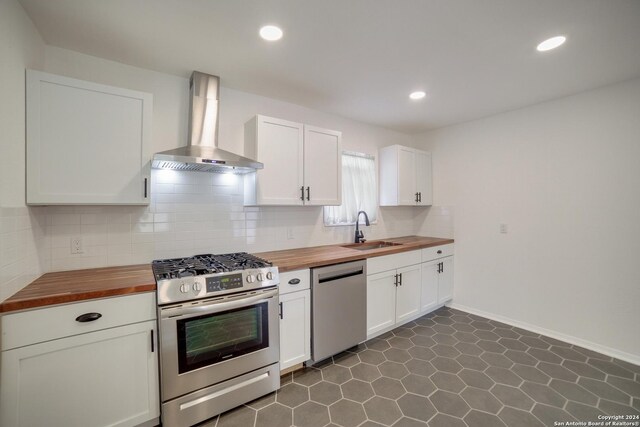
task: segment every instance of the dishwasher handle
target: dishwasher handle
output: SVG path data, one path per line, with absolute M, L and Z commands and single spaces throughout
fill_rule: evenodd
M 350 277 L 364 274 L 364 266 L 359 266 L 354 268 L 348 268 L 340 270 L 329 272 L 322 274 L 318 274 L 318 283 L 324 283 L 338 280 Z

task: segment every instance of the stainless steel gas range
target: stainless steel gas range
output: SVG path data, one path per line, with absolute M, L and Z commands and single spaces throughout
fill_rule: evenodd
M 220 255 L 201 255 L 185 258 L 153 261 L 152 265 L 157 284 L 161 381 L 162 421 L 164 426 L 187 426 L 195 424 L 275 390 L 280 387 L 279 364 L 279 330 L 278 269 L 266 261 L 245 253 Z

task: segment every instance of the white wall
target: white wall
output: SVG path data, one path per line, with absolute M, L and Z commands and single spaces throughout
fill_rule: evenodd
M 640 272 L 638 261 L 640 249 L 640 78 L 631 81 L 471 122 L 430 132 L 417 138 L 434 154 L 434 204 L 455 209 L 455 227 L 456 251 L 454 304 L 496 317 L 511 319 L 626 358 L 640 361 L 640 345 L 637 329 L 640 324 Z M 499 234 L 499 223 L 508 224 L 508 234 Z
M 197 253 L 244 251 L 252 252 L 345 242 L 352 238 L 353 227 L 324 227 L 321 207 L 282 207 L 246 208 L 242 207 L 243 189 L 238 177 L 167 171 L 153 171 L 150 207 L 68 206 L 44 208 L 48 240 L 44 249 L 51 259 L 51 271 L 148 262 L 159 258 L 185 256 Z M 162 151 L 185 144 L 187 135 L 188 79 L 138 68 L 58 48 L 46 46 L 43 70 L 61 75 L 150 92 L 154 95 L 153 151 Z M 244 154 L 243 124 L 256 114 L 269 115 L 343 131 L 343 149 L 364 152 L 377 156 L 378 147 L 394 144 L 412 145 L 416 142 L 409 136 L 288 103 L 222 87 L 219 138 L 221 148 Z M 386 208 L 379 211 L 377 224 L 363 230 L 368 238 L 400 236 L 415 233 L 415 217 L 422 210 L 418 208 Z M 83 237 L 84 253 L 71 255 L 70 250 L 70 237 Z M 287 228 L 293 229 L 293 239 L 287 237 Z
M 45 247 L 44 238 L 44 219 L 41 210 L 28 210 L 25 206 L 25 88 L 25 68 L 36 68 L 42 66 L 44 45 L 38 33 L 22 8 L 15 0 L 1 0 L 0 5 L 0 301 L 17 291 L 32 280 L 45 268 L 40 264 L 46 264 L 46 260 L 42 260 L 38 249 Z

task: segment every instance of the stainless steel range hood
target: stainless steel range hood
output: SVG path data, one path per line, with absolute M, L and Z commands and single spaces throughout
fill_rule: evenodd
M 161 152 L 154 155 L 152 162 L 152 167 L 158 169 L 170 169 L 186 171 L 195 171 L 244 174 L 263 168 L 263 163 L 217 148 L 217 143 L 219 108 L 219 77 L 194 71 L 191 76 L 190 83 L 189 132 L 187 146 Z

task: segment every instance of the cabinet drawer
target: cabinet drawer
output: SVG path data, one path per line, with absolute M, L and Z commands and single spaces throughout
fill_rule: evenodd
M 422 262 L 426 262 L 432 260 L 448 256 L 452 256 L 454 252 L 454 244 L 448 244 L 444 245 L 436 246 L 422 249 Z
M 156 319 L 156 300 L 154 291 L 138 294 L 119 297 L 94 300 L 4 315 L 0 318 L 2 334 L 1 347 L 2 351 L 23 346 L 104 329 Z M 75 321 L 77 317 L 87 313 L 100 313 L 101 317 L 94 321 L 84 322 Z
M 381 272 L 421 263 L 421 254 L 420 250 L 400 253 L 389 255 L 370 258 L 367 259 L 367 275 L 375 274 Z
M 310 289 L 310 269 L 303 269 L 279 274 L 280 279 L 279 290 L 279 294 L 285 294 L 296 291 Z M 297 283 L 295 282 L 300 281 Z

